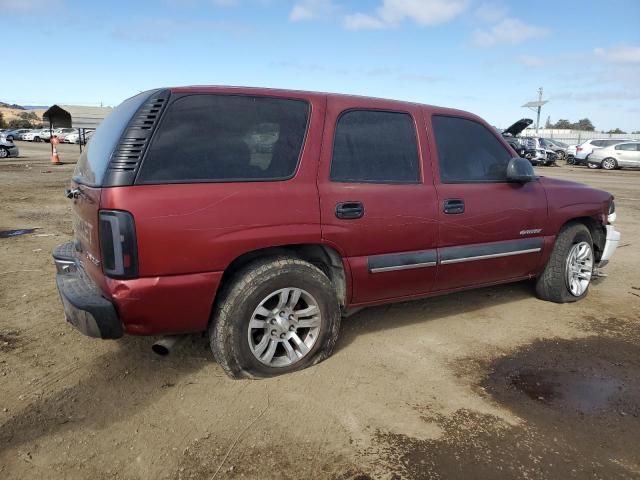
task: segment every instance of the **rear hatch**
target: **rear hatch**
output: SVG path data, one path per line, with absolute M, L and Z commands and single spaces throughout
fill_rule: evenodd
M 146 102 L 157 90 L 142 93 L 126 100 L 112 111 L 103 121 L 97 129 L 81 155 L 74 172 L 69 195 L 73 203 L 73 225 L 76 249 L 87 273 L 104 291 L 104 273 L 109 271 L 114 259 L 102 258 L 101 243 L 115 249 L 114 243 L 111 239 L 117 239 L 117 228 L 101 239 L 101 223 L 108 226 L 115 225 L 113 218 L 100 211 L 101 189 L 116 185 L 118 180 L 126 179 L 120 173 L 126 172 L 127 157 L 140 155 L 141 151 L 132 153 L 132 148 L 128 148 L 123 155 L 123 135 L 131 126 L 139 111 L 144 108 Z M 114 169 L 112 158 L 117 155 L 116 163 L 119 165 Z M 126 217 L 123 223 L 128 223 Z

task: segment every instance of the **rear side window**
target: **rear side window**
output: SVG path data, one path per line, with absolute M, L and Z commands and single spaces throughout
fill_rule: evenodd
M 297 166 L 305 135 L 309 113 L 309 105 L 304 101 L 255 96 L 199 94 L 182 97 L 170 104 L 147 153 L 136 183 L 185 183 L 194 182 L 282 180 L 293 176 Z
M 117 143 L 132 117 L 138 109 L 150 96 L 153 92 L 146 91 L 126 100 L 117 107 L 102 121 L 84 150 L 79 159 L 74 172 L 74 179 L 82 183 L 97 186 L 101 185 L 110 160 Z M 61 129 L 59 133 L 64 133 L 65 130 L 73 131 L 75 129 Z
M 360 110 L 352 110 L 340 115 L 336 127 L 330 177 L 332 181 L 360 183 L 419 183 L 419 159 L 414 122 L 409 114 L 393 112 Z
M 605 145 L 605 141 L 599 140 L 595 140 L 590 143 L 594 146 L 601 147 Z
M 463 118 L 437 115 L 432 117 L 432 121 L 438 153 L 441 182 L 448 183 L 492 182 L 506 181 L 506 171 L 511 155 L 502 143 L 483 125 L 477 122 Z

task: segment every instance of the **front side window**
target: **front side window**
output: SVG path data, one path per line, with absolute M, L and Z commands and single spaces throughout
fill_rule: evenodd
M 295 172 L 304 140 L 309 113 L 309 105 L 305 101 L 256 96 L 201 94 L 196 94 L 179 98 L 170 105 L 154 137 L 141 169 L 137 183 L 175 183 L 233 181 L 258 181 L 281 180 L 290 178 Z
M 336 126 L 330 177 L 332 181 L 360 183 L 419 183 L 419 157 L 414 123 L 412 117 L 407 113 L 365 110 L 350 110 L 340 116 Z
M 432 121 L 438 153 L 441 182 L 447 183 L 494 182 L 506 181 L 507 166 L 511 156 L 509 152 L 497 138 L 482 124 L 465 118 L 434 115 Z

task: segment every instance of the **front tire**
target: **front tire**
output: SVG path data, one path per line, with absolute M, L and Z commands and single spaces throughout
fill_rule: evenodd
M 606 158 L 602 161 L 601 165 L 603 169 L 608 170 L 613 170 L 618 168 L 618 166 L 617 161 L 613 158 Z
M 216 360 L 231 378 L 265 378 L 301 370 L 326 359 L 332 352 L 339 333 L 340 309 L 335 290 L 328 277 L 314 265 L 296 258 L 281 257 L 260 260 L 250 264 L 234 275 L 223 289 L 215 306 L 209 329 L 210 345 Z
M 8 158 L 9 154 L 8 150 L 6 148 L 2 147 L 0 147 L 0 158 L 5 159 L 3 158 Z
M 556 239 L 551 256 L 543 272 L 536 280 L 536 293 L 539 298 L 557 303 L 566 303 L 578 301 L 587 295 L 593 272 L 595 261 L 592 237 L 588 228 L 583 223 L 574 223 L 563 227 Z

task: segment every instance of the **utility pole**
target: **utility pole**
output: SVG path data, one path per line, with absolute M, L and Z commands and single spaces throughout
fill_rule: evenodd
M 536 131 L 536 137 L 538 134 L 539 125 L 540 119 L 541 108 L 542 104 L 541 103 L 542 99 L 543 89 L 541 86 L 538 90 L 538 105 L 537 110 Z
M 543 88 L 539 86 L 538 93 L 538 100 L 534 101 L 528 102 L 522 106 L 528 108 L 537 112 L 537 116 L 535 130 L 536 136 L 538 136 L 539 125 L 541 112 L 541 107 L 549 101 L 543 101 L 542 98 L 543 92 Z

